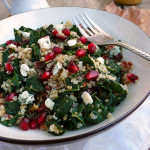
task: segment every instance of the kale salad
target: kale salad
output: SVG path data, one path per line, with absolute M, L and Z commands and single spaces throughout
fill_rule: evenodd
M 62 135 L 68 130 L 74 130 L 102 122 L 104 119 L 111 118 L 116 106 L 120 104 L 126 97 L 128 93 L 127 84 L 134 83 L 138 80 L 138 76 L 130 72 L 133 66 L 132 62 L 123 61 L 123 56 L 121 47 L 113 45 L 100 46 L 90 42 L 84 37 L 81 34 L 76 26 L 69 21 L 68 22 L 55 25 L 45 25 L 35 30 L 27 27 L 21 26 L 18 30 L 14 29 L 15 40 L 10 40 L 0 46 L 0 123 L 6 126 L 19 126 L 20 129 L 25 130 L 37 129 L 44 130 L 54 135 Z

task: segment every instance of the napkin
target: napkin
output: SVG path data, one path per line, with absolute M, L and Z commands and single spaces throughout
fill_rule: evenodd
M 150 29 L 149 24 L 150 26 L 150 20 L 149 18 L 150 14 L 150 10 L 148 9 L 139 9 L 134 6 L 129 7 L 125 9 L 121 9 L 121 8 L 116 6 L 114 2 L 112 2 L 108 5 L 106 5 L 106 11 L 117 15 L 125 18 L 129 20 L 137 25 L 142 29 L 150 36 Z
M 81 139 L 77 142 L 70 144 L 61 145 L 53 146 L 44 145 L 42 146 L 25 146 L 14 144 L 10 144 L 2 142 L 0 142 L 0 150 L 148 150 L 149 147 L 150 149 L 150 95 L 146 100 L 137 110 L 124 120 L 123 121 L 112 128 L 106 131 L 101 133 L 98 135 L 91 138 L 85 139 Z

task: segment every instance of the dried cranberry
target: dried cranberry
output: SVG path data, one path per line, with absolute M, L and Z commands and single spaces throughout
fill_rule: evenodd
M 38 109 L 38 112 L 40 112 L 46 109 L 48 107 L 45 106 L 45 102 L 41 103 L 41 104 Z
M 20 47 L 20 42 L 16 41 L 15 41 L 12 43 L 18 47 L 19 45 Z
M 122 53 L 121 52 L 115 56 L 114 55 L 112 59 L 116 61 L 117 62 L 119 62 L 123 57 Z

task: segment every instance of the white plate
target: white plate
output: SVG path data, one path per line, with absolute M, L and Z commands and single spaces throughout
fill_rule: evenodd
M 37 10 L 24 13 L 5 19 L 0 22 L 0 42 L 1 44 L 10 39 L 14 39 L 13 33 L 13 29 L 18 28 L 23 25 L 27 27 L 30 27 L 35 29 L 43 25 L 55 24 L 69 20 L 72 20 L 72 17 L 80 13 L 84 12 L 98 24 L 107 32 L 117 39 L 119 39 L 143 50 L 150 53 L 150 47 L 149 49 L 150 40 L 148 36 L 138 27 L 132 23 L 122 18 L 112 14 L 102 11 L 93 9 L 73 7 L 59 7 L 57 8 L 50 8 Z M 14 143 L 31 144 L 51 144 L 67 142 L 73 141 L 90 136 L 90 135 L 94 135 L 103 131 L 116 124 L 134 111 L 145 99 L 149 92 L 150 86 L 150 62 L 126 50 L 124 52 L 125 59 L 133 62 L 134 66 L 133 72 L 139 76 L 139 82 L 136 84 L 130 84 L 129 89 L 129 93 L 125 101 L 122 102 L 115 110 L 113 114 L 115 120 L 112 122 L 106 120 L 99 124 L 83 128 L 78 130 L 66 132 L 63 136 L 54 136 L 43 131 L 35 130 L 23 131 L 16 127 L 10 127 L 10 128 L 0 125 L 0 140 Z

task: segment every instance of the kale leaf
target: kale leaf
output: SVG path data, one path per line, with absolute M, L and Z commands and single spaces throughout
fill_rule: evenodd
M 83 65 L 85 65 L 89 64 L 89 66 L 91 66 L 95 67 L 94 63 L 90 57 L 86 56 L 79 58 L 80 61 L 83 61 Z
M 6 49 L 3 53 L 2 64 L 4 65 L 6 62 L 7 64 L 8 58 L 9 60 L 8 56 L 10 55 L 8 49 Z

